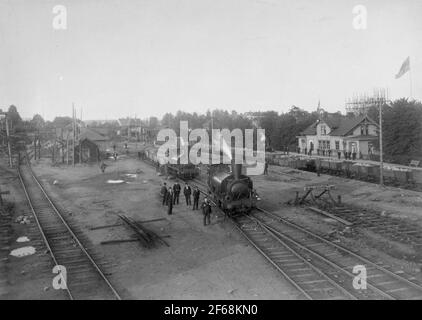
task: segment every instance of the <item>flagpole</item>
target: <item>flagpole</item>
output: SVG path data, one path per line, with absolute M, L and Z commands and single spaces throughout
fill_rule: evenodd
M 410 88 L 410 98 L 413 98 L 412 91 L 412 72 L 410 67 L 410 63 L 409 66 L 409 72 Z
M 383 174 L 383 142 L 382 119 L 382 103 L 378 102 L 379 104 L 379 141 L 380 161 L 380 182 L 379 180 L 380 187 L 383 187 L 384 183 Z

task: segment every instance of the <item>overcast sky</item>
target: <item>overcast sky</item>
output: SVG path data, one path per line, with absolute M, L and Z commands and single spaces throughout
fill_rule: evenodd
M 127 116 L 145 117 L 179 110 L 203 112 L 210 108 L 220 108 L 244 112 L 254 110 L 276 110 L 283 113 L 293 104 L 310 111 L 315 109 L 320 98 L 322 107 L 329 111 L 344 110 L 344 100 L 356 92 L 370 91 L 375 87 L 388 87 L 392 98 L 410 96 L 409 73 L 395 81 L 394 76 L 408 55 L 411 60 L 414 99 L 422 99 L 422 1 L 418 0 L 223 0 L 76 0 L 69 1 L 28 0 L 0 0 L 0 108 L 15 104 L 23 117 L 31 117 L 36 112 L 50 120 L 57 115 L 71 115 L 72 101 L 78 109 L 83 107 L 83 119 L 108 119 Z M 364 4 L 368 10 L 367 30 L 355 30 L 352 23 L 355 16 L 352 12 L 354 5 Z M 57 3 L 67 7 L 67 30 L 54 30 L 52 9 Z

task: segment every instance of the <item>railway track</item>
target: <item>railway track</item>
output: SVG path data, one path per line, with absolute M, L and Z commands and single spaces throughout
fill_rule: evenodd
M 355 300 L 360 298 L 354 293 L 349 291 L 339 284 L 339 279 L 334 280 L 321 269 L 299 254 L 293 249 L 275 233 L 266 226 L 253 217 L 248 215 L 232 216 L 230 220 L 236 228 L 257 251 L 288 281 L 299 291 L 302 298 L 312 300 L 316 299 L 319 300 Z M 204 195 L 208 194 L 200 188 L 206 186 L 203 182 L 196 179 L 193 181 Z M 344 276 L 342 281 L 345 281 Z
M 232 218 L 233 223 L 239 231 L 258 252 L 271 264 L 275 267 L 277 271 L 295 287 L 304 298 L 312 300 L 316 299 L 320 300 L 327 299 L 333 300 L 356 299 L 358 298 L 346 290 L 335 281 L 330 278 L 320 269 L 304 258 L 295 251 L 266 227 L 247 215 L 242 215 Z
M 249 215 L 232 216 L 231 220 L 239 231 L 255 249 L 287 279 L 300 293 L 305 299 L 387 299 L 391 300 L 402 299 L 422 299 L 422 286 L 411 279 L 389 270 L 380 263 L 375 263 L 361 256 L 350 250 L 325 239 L 318 235 L 275 214 L 260 208 Z M 367 289 L 355 289 L 352 284 L 357 274 L 353 273 L 354 266 L 364 266 L 367 273 Z M 208 193 L 202 189 L 207 186 L 197 178 L 190 182 L 195 183 L 204 195 Z
M 297 174 L 301 174 L 300 173 L 299 171 L 296 175 L 292 174 L 286 172 L 278 171 L 270 167 L 276 167 L 272 165 L 270 165 L 269 168 L 269 174 L 274 174 L 280 176 L 285 176 L 289 177 L 293 181 L 299 181 L 297 180 L 306 181 L 311 181 L 311 179 L 302 177 Z M 292 169 L 291 170 L 292 172 Z
M 366 258 L 348 249 L 323 238 L 315 233 L 264 209 L 259 208 L 251 216 L 266 228 L 282 239 L 285 243 L 308 260 L 319 266 L 328 274 L 335 275 L 337 279 L 340 279 L 340 275 L 350 279 L 344 283 L 345 288 L 350 287 L 356 274 L 353 274 L 353 268 L 358 265 L 366 267 L 367 276 L 367 290 L 357 290 L 361 298 L 406 299 L 422 299 L 422 286 L 411 279 L 401 275 L 388 269 L 381 264 L 373 262 Z
M 307 299 L 386 299 L 390 300 L 403 299 L 422 299 L 422 286 L 403 276 L 390 270 L 378 263 L 374 263 L 350 250 L 323 238 L 318 235 L 275 214 L 258 207 L 254 212 L 249 215 L 234 216 L 231 220 L 237 229 L 258 252 L 271 264 Z M 353 279 L 357 276 L 353 272 L 354 266 L 364 266 L 367 273 L 367 288 L 363 290 L 355 289 L 353 285 Z M 200 188 L 205 186 L 201 181 L 193 180 Z
M 67 286 L 66 291 L 69 298 L 73 300 L 100 299 L 114 299 L 121 300 L 120 296 L 108 279 L 92 256 L 84 246 L 47 193 L 32 171 L 29 165 L 20 165 L 18 169 L 18 174 L 30 207 L 42 237 L 55 265 L 60 265 L 66 267 L 67 277 Z
M 344 205 L 342 206 L 333 206 L 327 208 L 329 209 L 324 208 L 332 214 L 345 220 L 353 223 L 355 227 L 357 227 L 374 232 L 395 241 L 411 245 L 418 249 L 422 248 L 422 231 L 420 227 L 398 218 L 383 216 L 381 212 L 372 211 L 368 209 L 361 209 L 350 207 Z

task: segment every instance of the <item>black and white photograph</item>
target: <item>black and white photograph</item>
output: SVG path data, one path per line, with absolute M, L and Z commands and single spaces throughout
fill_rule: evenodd
M 422 300 L 422 2 L 418 0 L 0 0 L 0 300 L 151 300 L 155 314 L 172 319 L 264 316 L 274 300 Z

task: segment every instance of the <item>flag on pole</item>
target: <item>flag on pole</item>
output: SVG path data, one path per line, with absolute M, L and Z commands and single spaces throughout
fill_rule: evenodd
M 395 77 L 395 79 L 397 79 L 404 75 L 404 74 L 410 70 L 410 57 L 407 57 L 405 61 L 402 64 L 400 69 L 398 73 Z

